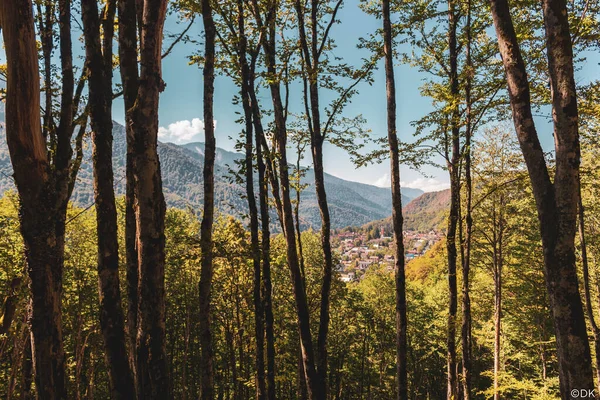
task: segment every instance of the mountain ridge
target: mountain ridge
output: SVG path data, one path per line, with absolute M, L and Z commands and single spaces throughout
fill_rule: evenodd
M 197 142 L 182 145 L 159 142 L 158 146 L 165 199 L 169 207 L 202 209 L 203 191 L 202 169 L 204 160 L 203 143 Z M 326 173 L 325 182 L 333 229 L 353 225 L 357 226 L 387 217 L 391 212 L 391 189 L 345 180 Z M 215 169 L 215 198 L 217 210 L 221 213 L 243 218 L 247 209 L 244 186 L 231 175 L 229 169 L 235 169 L 235 162 L 244 158 L 242 154 L 218 148 Z M 87 206 L 93 202 L 93 174 L 91 162 L 91 140 L 86 138 L 84 149 L 84 159 L 78 175 L 72 200 L 78 206 Z M 301 182 L 308 186 L 301 192 L 300 217 L 303 229 L 311 228 L 318 229 L 321 223 L 314 188 L 314 172 L 310 168 Z M 117 196 L 125 194 L 125 163 L 126 151 L 125 128 L 114 121 L 113 132 L 113 166 L 115 174 L 115 192 Z M 11 180 L 12 168 L 6 143 L 4 128 L 0 131 L 0 194 L 15 187 Z M 418 194 L 424 193 L 418 189 L 403 188 L 403 201 L 407 203 Z M 272 220 L 275 221 L 276 214 L 272 212 Z M 290 194 L 295 198 L 295 191 Z
M 427 232 L 432 230 L 437 231 L 445 231 L 446 213 L 450 204 L 450 188 L 445 190 L 433 192 L 426 192 L 411 201 L 403 207 L 403 230 L 408 231 Z M 370 222 L 360 227 L 365 230 L 373 229 L 378 230 L 382 228 L 387 231 L 393 231 L 392 226 L 392 216 L 379 220 Z

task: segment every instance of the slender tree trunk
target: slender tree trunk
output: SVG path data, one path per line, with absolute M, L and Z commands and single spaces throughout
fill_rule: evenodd
M 494 390 L 494 400 L 500 400 L 499 383 L 499 376 L 501 369 L 501 341 L 502 337 L 501 324 L 502 316 L 503 312 L 502 307 L 502 293 L 504 254 L 504 215 L 503 210 L 505 206 L 502 195 L 500 198 L 499 210 L 493 209 L 494 221 L 494 225 L 493 244 L 494 248 L 493 255 L 493 271 L 495 288 L 494 289 L 494 374 L 493 378 Z
M 213 247 L 212 234 L 214 215 L 214 169 L 216 146 L 214 132 L 213 102 L 214 86 L 215 38 L 215 26 L 213 20 L 210 0 L 202 0 L 202 12 L 205 30 L 205 50 L 203 110 L 205 125 L 205 159 L 203 172 L 204 184 L 204 206 L 201 224 L 200 240 L 201 252 L 201 276 L 199 285 L 200 301 L 199 317 L 201 353 L 201 399 L 206 400 L 212 400 L 214 396 L 214 381 L 212 336 L 210 326 L 211 321 L 210 314 L 210 305 L 213 270 Z
M 537 206 L 544 254 L 545 274 L 556 334 L 561 398 L 569 398 L 571 389 L 590 389 L 594 387 L 590 352 L 583 309 L 576 274 L 574 241 L 576 230 L 580 157 L 577 104 L 573 67 L 573 53 L 567 17 L 565 0 L 543 0 L 542 5 L 546 28 L 548 60 L 552 91 L 553 116 L 555 129 L 556 169 L 553 183 L 550 177 L 531 112 L 529 84 L 525 67 L 506 0 L 490 0 L 492 14 L 507 78 L 514 123 L 529 173 Z
M 98 251 L 98 268 L 100 299 L 100 321 L 104 342 L 112 396 L 116 399 L 133 399 L 135 395 L 135 388 L 126 350 L 123 313 L 120 294 L 117 219 L 113 182 L 112 149 L 112 46 L 116 0 L 110 0 L 106 7 L 102 23 L 104 46 L 100 43 L 101 27 L 96 0 L 82 0 L 82 18 L 84 29 L 89 87 L 89 104 L 91 123 L 93 134 L 93 156 L 95 200 L 97 221 Z
M 275 400 L 275 351 L 274 328 L 274 319 L 272 305 L 272 289 L 270 259 L 270 229 L 269 225 L 270 221 L 269 212 L 267 172 L 263 156 L 262 144 L 264 140 L 264 135 L 260 118 L 259 108 L 255 94 L 254 69 L 254 62 L 250 72 L 249 91 L 253 113 L 253 121 L 255 129 L 255 140 L 259 186 L 259 198 L 261 218 L 261 242 L 262 264 L 262 290 L 263 308 L 265 315 L 266 353 L 267 358 L 266 362 L 267 368 L 266 378 L 267 388 L 267 396 L 268 400 Z
M 298 346 L 298 356 L 296 372 L 297 372 L 297 395 L 299 400 L 307 400 L 308 396 L 304 367 L 301 348 L 302 347 Z
M 252 258 L 254 271 L 253 294 L 255 317 L 255 335 L 256 345 L 255 349 L 256 375 L 256 399 L 263 400 L 266 396 L 266 390 L 264 356 L 264 336 L 265 338 L 263 303 L 261 296 L 261 256 L 260 252 L 258 214 L 254 190 L 253 143 L 253 127 L 251 103 L 249 95 L 250 71 L 246 56 L 247 50 L 247 41 L 245 31 L 244 5 L 242 0 L 238 0 L 238 28 L 239 34 L 238 53 L 242 79 L 241 94 L 245 120 L 245 130 L 246 140 L 245 157 L 246 179 L 246 195 L 248 200 L 250 223 Z
M 307 386 L 311 400 L 323 398 L 315 365 L 315 359 L 312 336 L 310 329 L 310 316 L 306 293 L 299 265 L 292 208 L 290 197 L 290 186 L 287 157 L 287 129 L 279 82 L 273 80 L 269 85 L 273 104 L 275 123 L 275 138 L 279 160 L 279 181 L 281 188 L 283 228 L 285 236 L 287 261 L 291 276 L 298 320 Z M 275 28 L 275 21 L 272 17 L 265 25 L 269 35 L 263 36 L 262 43 L 266 58 L 267 72 L 276 77 Z M 260 9 L 257 0 L 253 0 L 253 5 L 259 28 L 264 29 L 260 16 Z M 269 14 L 274 16 L 275 12 Z
M 471 243 L 473 222 L 472 217 L 472 187 L 471 164 L 472 112 L 471 90 L 474 73 L 471 55 L 471 0 L 467 1 L 467 13 L 466 34 L 467 38 L 466 49 L 466 63 L 467 75 L 465 87 L 466 114 L 465 148 L 464 158 L 466 203 L 465 234 L 461 249 L 463 255 L 462 260 L 462 324 L 461 331 L 463 400 L 470 400 L 471 388 L 471 352 L 472 348 L 471 331 L 470 275 Z
M 581 188 L 579 188 L 578 219 L 578 228 L 581 250 L 582 266 L 585 303 L 589 321 L 594 335 L 595 360 L 596 376 L 598 386 L 600 389 L 600 329 L 596 323 L 593 309 L 591 301 L 589 274 L 589 266 L 587 252 L 587 244 L 585 234 L 585 212 L 581 195 Z
M 126 93 L 131 89 L 131 85 L 138 86 L 134 105 L 127 110 L 127 120 L 130 136 L 131 165 L 133 170 L 134 206 L 136 221 L 137 277 L 137 299 L 138 303 L 135 366 L 135 374 L 138 399 L 150 399 L 167 398 L 169 391 L 169 385 L 165 345 L 165 293 L 164 282 L 165 242 L 164 229 L 165 207 L 157 148 L 158 116 L 159 93 L 165 87 L 161 75 L 161 52 L 162 34 L 166 12 L 167 0 L 145 0 L 143 4 L 143 18 L 141 22 L 140 73 L 139 80 L 132 82 L 137 66 L 132 58 L 133 51 L 131 47 L 135 45 L 133 30 L 120 33 L 119 42 L 127 56 L 120 64 L 127 69 L 122 72 Z M 127 18 L 123 23 L 133 22 L 132 7 L 126 0 L 119 0 L 120 15 L 128 11 Z
M 327 398 L 327 339 L 329 327 L 329 320 L 330 296 L 333 266 L 333 258 L 330 241 L 331 225 L 324 180 L 323 147 L 326 132 L 322 132 L 319 100 L 319 84 L 318 77 L 320 65 L 318 44 L 320 40 L 318 33 L 319 22 L 318 18 L 319 0 L 311 0 L 310 15 L 310 44 L 307 36 L 304 24 L 305 12 L 301 2 L 297 0 L 295 4 L 299 28 L 300 44 L 302 48 L 305 72 L 308 76 L 310 105 L 307 109 L 315 182 L 315 188 L 321 219 L 321 243 L 324 259 L 324 265 L 322 278 L 319 325 L 317 342 L 316 363 L 318 382 L 323 396 Z M 323 34 L 328 35 L 328 30 Z
M 497 266 L 497 270 L 495 274 L 495 303 L 494 326 L 494 400 L 500 400 L 499 385 L 499 376 L 501 365 L 500 355 L 501 347 L 501 329 L 502 307 L 502 296 L 501 267 Z
M 134 378 L 136 378 L 135 361 L 135 353 L 137 329 L 138 293 L 138 259 L 136 239 L 137 235 L 136 228 L 136 219 L 134 205 L 135 196 L 134 185 L 133 151 L 134 145 L 134 133 L 130 124 L 126 124 L 126 136 L 127 144 L 126 167 L 125 231 L 126 267 L 127 293 L 127 328 L 129 348 L 129 360 Z M 126 115 L 133 106 L 137 96 L 139 75 L 137 61 L 138 57 L 137 46 L 137 17 L 135 0 L 118 0 L 119 24 L 119 55 L 121 79 L 123 86 L 125 111 Z
M 21 366 L 21 394 L 20 398 L 23 400 L 29 400 L 33 398 L 31 391 L 32 377 L 32 358 L 31 339 L 31 335 L 28 333 L 26 341 L 24 346 L 23 355 Z
M 382 5 L 386 84 L 388 140 L 390 151 L 391 185 L 392 195 L 392 217 L 394 233 L 395 251 L 396 318 L 396 360 L 397 400 L 408 400 L 407 346 L 407 324 L 405 274 L 405 265 L 403 235 L 403 221 L 400 176 L 400 166 L 397 131 L 396 126 L 396 102 L 395 79 L 393 67 L 393 35 L 391 21 L 389 0 L 383 0 Z
M 447 389 L 447 398 L 451 400 L 458 399 L 458 384 L 456 354 L 456 326 L 457 304 L 457 259 L 456 236 L 460 203 L 459 161 L 460 155 L 459 111 L 457 106 L 453 106 L 450 123 L 452 156 L 447 165 L 450 173 L 451 197 L 450 211 L 448 220 L 447 243 L 448 271 L 449 297 L 449 308 L 447 334 L 447 372 L 448 376 Z M 458 67 L 458 49 L 456 31 L 457 31 L 458 17 L 454 0 L 449 0 L 448 4 L 449 30 L 448 38 L 449 42 L 450 90 L 452 97 L 452 101 L 457 101 L 459 94 Z
M 298 153 L 296 163 L 297 180 L 296 185 L 296 200 L 294 208 L 295 225 L 295 229 L 297 237 L 298 249 L 298 254 L 301 272 L 305 283 L 306 283 L 306 278 L 304 260 L 304 255 L 302 242 L 301 237 L 301 227 L 299 213 L 300 213 L 300 209 L 302 186 L 301 180 L 302 176 L 301 167 L 300 163 L 304 149 L 305 148 L 298 143 L 297 151 Z

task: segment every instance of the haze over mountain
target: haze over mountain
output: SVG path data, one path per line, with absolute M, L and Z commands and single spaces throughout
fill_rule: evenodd
M 203 180 L 202 171 L 204 160 L 204 143 L 191 143 L 180 145 L 169 143 L 159 143 L 158 150 L 160 158 L 164 193 L 167 204 L 171 207 L 201 209 L 203 197 Z M 348 226 L 359 226 L 369 222 L 385 218 L 391 214 L 391 196 L 390 189 L 344 180 L 325 173 L 325 182 L 333 229 Z M 238 169 L 236 161 L 243 159 L 243 155 L 218 148 L 215 169 L 215 201 L 219 212 L 239 217 L 247 212 L 247 202 L 243 185 L 229 171 Z M 89 137 L 85 145 L 83 162 L 71 200 L 80 206 L 87 206 L 93 202 L 93 180 L 91 160 L 91 145 Z M 304 228 L 312 227 L 316 228 L 320 227 L 320 217 L 314 189 L 314 174 L 310 168 L 301 182 L 308 186 L 301 194 L 300 218 Z M 114 122 L 113 162 L 115 173 L 115 190 L 118 195 L 123 195 L 125 190 L 125 181 L 124 176 L 126 152 L 125 127 Z M 0 194 L 14 188 L 11 177 L 12 171 L 4 130 L 0 128 Z M 403 201 L 405 205 L 423 193 L 420 189 L 403 188 Z

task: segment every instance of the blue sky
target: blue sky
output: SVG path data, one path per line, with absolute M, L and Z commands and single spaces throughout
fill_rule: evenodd
M 179 44 L 171 54 L 163 60 L 163 78 L 167 84 L 166 90 L 162 93 L 160 103 L 160 124 L 163 128 L 161 140 L 168 140 L 181 143 L 192 141 L 203 141 L 202 104 L 202 71 L 196 66 L 188 65 L 187 56 L 198 50 L 195 45 Z M 361 36 L 365 37 L 380 27 L 381 22 L 371 16 L 364 14 L 358 7 L 357 2 L 348 2 L 338 15 L 342 22 L 331 30 L 337 45 L 333 55 L 343 57 L 346 62 L 359 65 L 362 57 L 369 54 L 356 49 L 356 45 Z M 399 134 L 402 140 L 411 141 L 413 130 L 409 122 L 431 111 L 430 100 L 419 96 L 419 87 L 424 75 L 406 65 L 398 65 L 396 69 L 398 117 Z M 363 115 L 372 134 L 378 136 L 386 136 L 386 107 L 384 71 L 382 67 L 375 72 L 375 82 L 371 86 L 365 82 L 358 87 L 359 93 L 345 111 L 346 116 Z M 215 85 L 216 146 L 233 151 L 235 142 L 230 137 L 236 138 L 242 127 L 235 123 L 239 106 L 232 104 L 231 99 L 238 90 L 228 77 L 217 77 Z M 325 171 L 344 179 L 382 186 L 389 185 L 389 161 L 356 169 L 345 152 L 331 145 L 325 145 Z M 431 177 L 425 178 L 421 173 L 402 167 L 402 180 L 407 186 L 430 190 L 439 190 L 448 187 L 446 172 L 427 166 L 423 172 Z M 183 25 L 177 25 L 175 16 L 171 16 L 166 25 L 166 31 L 175 33 L 183 30 Z M 123 111 L 121 103 L 114 106 L 114 119 L 119 122 L 123 121 Z M 293 91 L 291 97 L 292 106 L 301 104 L 301 91 Z M 202 25 L 199 20 L 190 31 L 190 35 L 201 37 Z M 271 100 L 267 91 L 263 89 L 260 100 L 270 106 Z M 304 161 L 311 161 L 308 154 Z
M 163 72 L 167 87 L 161 97 L 160 114 L 160 123 L 163 128 L 162 141 L 172 134 L 170 141 L 183 142 L 192 140 L 203 141 L 202 122 L 202 72 L 198 67 L 187 65 L 187 55 L 199 50 L 192 45 L 179 45 L 171 55 L 163 61 Z M 429 76 L 413 67 L 397 63 L 395 70 L 397 93 L 397 121 L 400 140 L 408 142 L 413 141 L 414 128 L 409 124 L 432 110 L 431 100 L 420 95 L 419 88 Z M 366 37 L 381 26 L 381 21 L 360 11 L 357 1 L 348 1 L 339 13 L 340 24 L 334 26 L 331 32 L 337 46 L 333 54 L 354 65 L 359 65 L 362 57 L 368 57 L 367 53 L 355 47 L 361 37 Z M 386 113 L 385 80 L 383 65 L 374 74 L 375 80 L 372 85 L 364 83 L 358 87 L 359 93 L 345 111 L 345 115 L 349 117 L 361 114 L 366 118 L 371 134 L 378 137 L 386 135 Z M 382 186 L 389 186 L 389 161 L 356 169 L 346 153 L 330 144 L 325 147 L 325 171 L 344 179 Z M 233 151 L 235 141 L 229 137 L 236 137 L 242 127 L 235 123 L 237 107 L 231 103 L 232 96 L 239 91 L 227 77 L 218 77 L 215 86 L 215 111 L 217 146 Z M 439 190 L 449 187 L 447 171 L 427 165 L 419 172 L 404 166 L 400 170 L 403 185 L 430 191 Z M 539 118 L 536 123 L 542 144 L 548 152 L 553 149 L 552 125 L 549 119 Z M 582 68 L 577 77 L 578 81 L 586 81 L 597 75 L 599 57 L 596 53 Z M 171 16 L 166 25 L 166 31 L 173 33 L 181 31 L 183 27 L 177 25 L 175 16 Z M 301 91 L 292 89 L 291 104 L 299 109 L 301 100 Z M 198 21 L 189 33 L 198 37 L 202 34 L 202 24 Z M 268 106 L 271 101 L 267 91 L 263 89 L 261 99 Z M 115 118 L 120 122 L 123 118 L 122 108 L 115 109 Z M 178 139 L 180 132 L 186 136 L 185 140 Z M 308 154 L 304 162 L 311 161 Z
M 179 43 L 163 62 L 163 78 L 168 86 L 161 96 L 159 113 L 160 117 L 160 140 L 181 143 L 203 140 L 202 101 L 202 69 L 188 64 L 188 55 L 202 50 L 198 44 L 185 44 Z M 430 98 L 420 97 L 419 88 L 428 75 L 408 66 L 399 64 L 395 67 L 397 92 L 398 130 L 400 140 L 408 142 L 413 140 L 413 129 L 409 123 L 423 116 L 432 109 Z M 359 38 L 367 36 L 380 27 L 381 21 L 363 13 L 358 7 L 358 2 L 349 0 L 339 13 L 340 24 L 334 26 L 331 33 L 337 45 L 333 55 L 343 58 L 345 62 L 358 65 L 367 53 L 356 48 Z M 362 113 L 373 136 L 386 136 L 386 108 L 384 71 L 382 65 L 374 74 L 375 82 L 371 85 L 364 83 L 357 88 L 359 92 L 345 111 L 346 116 L 351 117 Z M 235 140 L 242 127 L 235 123 L 240 106 L 232 104 L 232 97 L 239 91 L 229 78 L 220 76 L 215 83 L 215 112 L 217 146 L 229 150 L 234 150 Z M 389 161 L 356 169 L 345 152 L 330 145 L 325 145 L 325 171 L 344 179 L 382 186 L 389 185 Z M 403 166 L 401 170 L 401 180 L 405 186 L 418 188 L 428 191 L 444 189 L 449 186 L 446 171 L 428 165 L 418 172 Z M 549 151 L 553 148 L 552 127 L 550 120 L 539 118 L 536 124 L 543 146 Z M 578 73 L 577 80 L 584 81 L 598 77 L 599 54 L 594 54 Z M 185 26 L 177 24 L 177 15 L 169 15 L 164 33 L 177 34 Z M 123 101 L 117 100 L 113 106 L 114 120 L 124 123 Z M 190 36 L 200 39 L 202 34 L 202 19 L 198 18 L 189 32 Z M 301 109 L 301 92 L 293 89 L 291 98 L 292 109 Z M 264 89 L 259 98 L 266 105 L 270 105 L 271 100 Z M 166 49 L 172 39 L 166 38 L 163 45 Z M 4 51 L 0 51 L 0 62 L 5 62 Z M 304 162 L 310 162 L 308 154 Z M 114 78 L 118 82 L 118 71 Z

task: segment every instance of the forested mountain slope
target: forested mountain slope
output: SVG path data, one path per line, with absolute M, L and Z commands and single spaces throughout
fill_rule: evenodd
M 181 145 L 170 143 L 159 143 L 158 150 L 160 156 L 164 191 L 167 204 L 172 207 L 200 209 L 203 197 L 203 182 L 202 171 L 204 160 L 204 143 L 192 143 Z M 388 216 L 391 212 L 391 196 L 390 189 L 344 180 L 325 173 L 325 180 L 333 227 L 337 228 L 352 225 L 358 226 Z M 230 170 L 238 170 L 236 161 L 242 159 L 243 155 L 218 148 L 215 168 L 216 204 L 219 212 L 239 217 L 246 213 L 247 205 L 243 185 L 237 183 Z M 86 142 L 84 159 L 72 199 L 77 205 L 86 206 L 93 202 L 93 188 L 91 154 L 91 144 L 88 138 Z M 304 228 L 320 226 L 320 218 L 314 188 L 314 179 L 313 170 L 308 170 L 302 183 L 308 185 L 301 195 L 300 217 Z M 124 174 L 126 149 L 125 129 L 122 125 L 114 123 L 114 151 L 113 162 L 115 170 L 115 188 L 117 195 L 123 195 L 125 188 Z M 14 188 L 11 177 L 12 171 L 4 130 L 0 131 L 0 194 Z M 422 193 L 419 189 L 406 188 L 403 192 L 403 202 L 407 203 Z
M 450 189 L 441 191 L 424 193 L 411 201 L 403 207 L 403 214 L 404 220 L 403 229 L 424 232 L 432 230 L 442 231 L 445 229 L 446 217 L 450 202 Z M 385 231 L 392 231 L 392 221 L 390 216 L 384 219 L 367 223 L 363 228 L 369 230 L 374 228 L 378 231 L 383 227 Z

